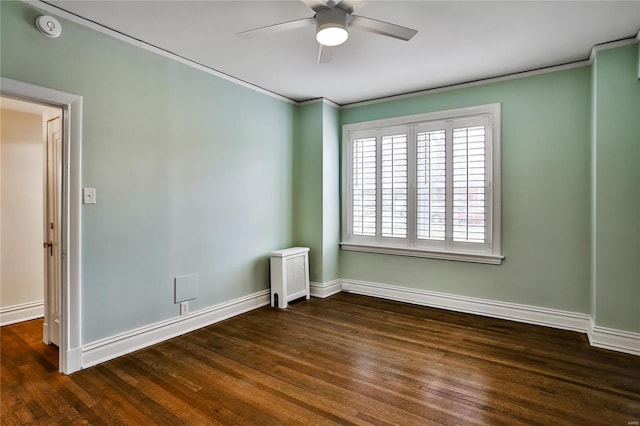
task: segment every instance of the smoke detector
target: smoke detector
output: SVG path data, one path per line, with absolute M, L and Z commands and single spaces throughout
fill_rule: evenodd
M 61 24 L 54 18 L 50 16 L 44 15 L 36 18 L 36 26 L 38 30 L 46 36 L 52 38 L 56 38 L 60 35 L 62 31 Z

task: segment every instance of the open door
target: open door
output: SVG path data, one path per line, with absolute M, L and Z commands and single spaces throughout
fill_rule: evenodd
M 60 260 L 50 262 L 58 268 L 50 273 L 57 279 L 51 287 L 53 294 L 58 296 L 49 304 L 49 292 L 45 296 L 45 303 L 52 308 L 49 314 L 45 308 L 45 320 L 59 327 L 55 334 L 59 349 L 59 368 L 62 373 L 69 374 L 81 370 L 83 361 L 82 349 L 80 300 L 81 278 L 81 203 L 82 199 L 81 176 L 82 126 L 82 96 L 3 77 L 0 77 L 0 95 L 58 107 L 62 110 L 60 124 L 51 123 L 52 134 L 57 132 L 60 149 L 56 149 L 58 157 L 58 168 L 56 173 L 58 180 L 57 187 L 59 191 L 56 204 L 58 220 L 49 231 L 59 233 L 46 241 L 47 260 L 56 256 Z M 50 343 L 52 339 L 47 337 L 46 343 Z M 49 240 L 53 247 L 48 247 Z M 47 275 L 49 270 L 47 261 Z M 42 184 L 47 188 L 47 183 Z
M 62 117 L 59 116 L 47 121 L 46 138 L 46 160 L 45 187 L 46 195 L 45 234 L 47 239 L 44 243 L 44 247 L 47 251 L 45 257 L 46 276 L 45 291 L 45 319 L 43 329 L 43 339 L 46 344 L 52 343 L 60 347 L 60 324 L 61 306 L 60 302 L 61 262 L 61 246 L 60 242 L 61 232 L 61 194 L 62 172 Z

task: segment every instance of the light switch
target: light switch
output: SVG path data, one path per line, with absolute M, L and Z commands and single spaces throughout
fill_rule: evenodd
M 83 188 L 83 203 L 86 204 L 96 204 L 96 189 L 94 188 Z

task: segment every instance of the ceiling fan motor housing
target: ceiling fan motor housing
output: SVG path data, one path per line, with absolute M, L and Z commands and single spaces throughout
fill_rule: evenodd
M 348 17 L 348 13 L 344 10 L 338 7 L 334 7 L 332 8 L 327 8 L 318 10 L 315 17 L 316 19 L 316 34 L 320 33 L 323 30 L 331 28 L 339 28 L 347 32 Z

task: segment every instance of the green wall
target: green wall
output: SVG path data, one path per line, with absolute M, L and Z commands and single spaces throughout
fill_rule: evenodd
M 592 293 L 594 298 L 593 313 L 596 325 L 629 331 L 640 332 L 640 82 L 638 78 L 638 47 L 633 45 L 620 48 L 599 51 L 593 64 L 592 133 L 592 152 L 594 157 L 593 180 L 592 226 L 594 231 L 592 246 Z
M 97 187 L 97 205 L 82 206 L 82 340 L 86 343 L 179 315 L 179 306 L 174 304 L 173 276 L 199 273 L 199 298 L 190 303 L 193 311 L 269 288 L 268 252 L 291 245 L 293 133 L 295 106 L 192 68 L 62 19 L 63 33 L 57 40 L 44 37 L 35 29 L 34 20 L 41 13 L 23 2 L 1 2 L 1 76 L 83 95 L 82 187 Z
M 326 103 L 323 106 L 323 234 L 323 271 L 322 282 L 326 283 L 339 278 L 339 251 L 340 229 L 340 136 L 340 110 Z
M 173 300 L 173 276 L 199 272 L 199 298 L 190 304 L 194 311 L 268 288 L 268 252 L 293 245 L 310 246 L 310 280 L 323 283 L 340 277 L 596 315 L 597 325 L 640 332 L 639 246 L 639 171 L 640 110 L 638 76 L 638 46 L 598 52 L 595 65 L 338 110 L 324 101 L 297 107 L 61 19 L 65 31 L 59 39 L 45 39 L 33 26 L 39 11 L 22 2 L 2 1 L 0 75 L 84 96 L 82 187 L 97 187 L 97 205 L 82 207 L 82 317 L 83 344 L 179 315 Z M 501 266 L 343 251 L 339 250 L 340 226 L 340 133 L 342 124 L 493 103 L 502 103 L 502 243 L 505 260 Z
M 295 245 L 310 247 L 309 262 L 310 281 L 320 283 L 338 279 L 340 220 L 339 179 L 340 174 L 339 165 L 340 126 L 338 109 L 319 99 L 312 103 L 298 106 L 295 125 L 293 202 L 294 208 L 293 232 Z
M 594 65 L 513 80 L 349 108 L 342 110 L 342 124 L 497 102 L 502 103 L 502 242 L 505 261 L 499 266 L 340 251 L 340 277 L 361 280 L 590 314 L 598 326 L 633 332 L 640 332 L 640 165 L 640 116 L 639 45 L 597 51 Z
M 342 111 L 342 124 L 499 102 L 502 113 L 502 244 L 505 260 L 500 266 L 420 258 L 341 251 L 341 277 L 501 301 L 586 313 L 590 312 L 589 261 L 590 221 L 589 216 L 590 66 L 467 88 L 349 108 Z
M 310 282 L 322 282 L 323 258 L 323 229 L 322 225 L 323 211 L 323 172 L 322 168 L 323 148 L 323 105 L 321 101 L 297 107 L 295 126 L 295 133 L 293 175 L 293 208 L 294 212 L 293 233 L 294 246 L 310 247 L 309 260 L 309 266 Z

